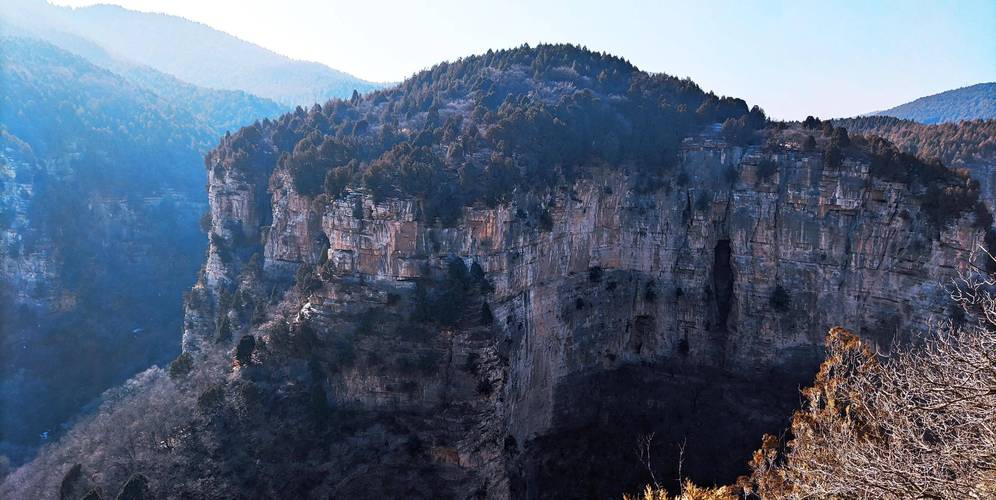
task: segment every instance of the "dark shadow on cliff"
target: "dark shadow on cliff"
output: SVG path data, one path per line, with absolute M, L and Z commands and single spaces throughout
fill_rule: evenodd
M 651 454 L 653 471 L 661 485 L 676 491 L 680 460 L 684 449 L 681 475 L 699 484 L 729 483 L 747 472 L 747 462 L 765 432 L 776 434 L 784 429 L 799 401 L 798 389 L 816 370 L 790 377 L 773 373 L 761 380 L 736 379 L 720 372 L 707 369 L 660 365 L 650 366 L 642 365 L 568 379 L 558 387 L 554 413 L 554 432 L 525 443 L 512 465 L 512 497 L 518 498 L 618 498 L 623 492 L 637 492 L 653 480 L 638 454 L 638 440 L 652 433 Z

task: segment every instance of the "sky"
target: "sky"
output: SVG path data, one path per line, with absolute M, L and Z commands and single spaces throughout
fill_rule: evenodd
M 442 61 L 501 48 L 544 42 L 570 42 L 623 57 L 644 70 L 691 78 L 705 89 L 742 98 L 765 109 L 772 118 L 799 119 L 811 114 L 822 117 L 845 117 L 884 109 L 927 95 L 980 82 L 996 81 L 996 0 L 768 1 L 634 1 L 442 0 L 372 1 L 308 0 L 49 0 L 54 4 L 76 6 L 110 2 L 134 10 L 172 14 L 198 21 L 293 58 L 316 61 L 371 81 L 398 81 Z

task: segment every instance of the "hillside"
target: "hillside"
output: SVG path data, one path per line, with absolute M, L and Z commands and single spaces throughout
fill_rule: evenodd
M 798 403 L 798 385 L 811 379 L 823 357 L 822 336 L 832 324 L 845 323 L 872 345 L 918 335 L 929 321 L 948 313 L 944 283 L 962 269 L 984 234 L 977 183 L 938 164 L 904 154 L 886 140 L 853 136 L 836 126 L 773 124 L 742 100 L 706 93 L 691 81 L 644 73 L 623 59 L 563 44 L 495 51 L 437 65 L 392 88 L 295 111 L 230 134 L 208 155 L 209 247 L 199 280 L 184 299 L 183 353 L 166 368 L 152 368 L 106 396 L 102 407 L 0 485 L 0 494 L 16 497 L 144 490 L 150 498 L 472 498 L 613 498 L 650 481 L 633 445 L 652 436 L 647 452 L 663 478 L 676 478 L 683 449 L 683 475 L 699 482 L 731 481 L 742 472 L 762 432 L 779 432 Z
M 925 124 L 935 124 L 955 122 L 966 120 L 989 120 L 996 119 L 996 82 L 989 82 L 943 92 L 933 95 L 919 98 L 913 101 L 882 111 L 876 112 L 871 114 L 910 120 Z
M 50 5 L 41 0 L 14 0 L 13 4 L 0 11 L 10 24 L 31 32 L 35 36 L 59 44 L 53 37 L 78 37 L 98 46 L 114 58 L 127 63 L 148 67 L 191 84 L 210 89 L 237 90 L 276 101 L 287 107 L 322 102 L 334 97 L 347 97 L 355 90 L 366 92 L 380 86 L 317 63 L 293 60 L 205 25 L 174 16 L 133 11 L 110 5 L 99 5 L 75 9 Z M 185 40 L 178 44 L 174 40 Z
M 980 185 L 980 194 L 990 211 L 996 210 L 996 120 L 966 120 L 955 123 L 925 125 L 914 121 L 882 116 L 872 116 L 837 120 L 833 120 L 834 125 L 845 127 L 854 134 L 870 134 L 886 138 L 906 153 L 925 158 L 936 158 L 951 167 L 966 169 Z
M 197 223 L 207 206 L 204 190 L 203 155 L 216 141 L 221 127 L 254 118 L 258 102 L 249 97 L 243 109 L 232 93 L 201 92 L 188 84 L 170 83 L 177 93 L 164 97 L 139 84 L 49 44 L 31 39 L 2 37 L 0 56 L 0 126 L 4 139 L 0 152 L 3 176 L 0 185 L 0 318 L 0 349 L 11 358 L 0 367 L 0 453 L 17 463 L 31 457 L 36 447 L 61 434 L 63 424 L 104 391 L 150 365 L 171 359 L 179 350 L 176 333 L 182 326 L 182 292 L 193 282 L 206 245 Z M 214 117 L 211 125 L 202 118 Z
M 938 158 L 946 165 L 955 166 L 963 166 L 982 163 L 996 164 L 996 120 L 964 120 L 957 123 L 947 123 L 932 125 L 925 125 L 909 119 L 900 119 L 887 116 L 873 116 L 833 120 L 834 125 L 846 127 L 851 133 L 872 134 L 886 138 L 907 153 L 926 158 Z

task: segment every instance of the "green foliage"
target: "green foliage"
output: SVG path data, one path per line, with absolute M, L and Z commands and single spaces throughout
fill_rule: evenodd
M 691 81 L 644 73 L 619 58 L 567 45 L 543 45 L 499 51 L 442 64 L 416 75 L 394 88 L 289 113 L 252 131 L 242 130 L 221 146 L 218 157 L 239 157 L 251 154 L 248 145 L 270 140 L 282 155 L 278 167 L 290 173 L 296 190 L 302 194 L 340 196 L 349 186 L 366 188 L 378 202 L 395 196 L 420 200 L 423 220 L 449 225 L 457 223 L 464 207 L 479 202 L 492 206 L 508 201 L 516 191 L 547 191 L 561 182 L 571 182 L 592 165 L 631 166 L 645 180 L 644 186 L 662 186 L 659 173 L 675 162 L 681 139 L 706 124 L 729 121 L 736 142 L 751 143 L 754 131 L 768 123 L 761 108 L 749 109 L 744 101 L 704 92 Z M 452 113 L 454 96 L 471 103 L 467 113 Z M 540 229 L 548 228 L 546 216 L 540 216 Z
M 831 138 L 830 143 L 832 147 L 842 148 L 841 149 L 849 147 L 851 143 L 846 129 L 842 127 L 835 127 L 831 134 Z
M 210 211 L 206 211 L 200 218 L 198 222 L 200 228 L 203 233 L 208 234 L 211 232 L 212 224 L 212 216 Z
M 884 116 L 873 116 L 834 121 L 847 128 L 851 133 L 872 134 L 890 140 L 901 152 L 924 158 L 939 158 L 945 165 L 957 166 L 996 161 L 996 119 L 982 120 L 970 120 L 939 125 L 925 125 L 911 121 Z
M 544 232 L 549 232 L 553 230 L 554 222 L 549 210 L 550 209 L 544 208 L 540 213 L 538 223 L 540 230 Z
M 461 258 L 453 256 L 446 260 L 446 274 L 442 280 L 423 280 L 417 284 L 414 300 L 413 320 L 424 322 L 432 322 L 447 327 L 455 327 L 463 320 L 471 306 L 481 293 L 488 293 L 490 285 L 483 276 L 483 270 L 472 273 Z
M 308 295 L 320 289 L 323 284 L 313 267 L 307 264 L 302 264 L 298 269 L 295 276 L 295 285 L 300 292 L 304 295 Z
M 764 182 L 767 182 L 777 172 L 778 166 L 776 162 L 767 158 L 764 158 L 758 162 L 756 171 L 759 179 Z
M 149 499 L 149 493 L 148 478 L 142 474 L 136 473 L 131 476 L 124 484 L 121 490 L 115 498 L 118 500 L 144 500 Z
M 82 464 L 76 463 L 65 474 L 60 484 L 59 493 L 59 500 L 76 500 L 77 491 L 84 480 L 82 472 Z
M 823 153 L 823 163 L 825 168 L 832 169 L 841 168 L 843 156 L 839 147 L 831 144 Z
M 183 378 L 191 372 L 193 368 L 193 356 L 187 351 L 181 353 L 178 357 L 171 362 L 169 366 L 169 376 L 175 380 Z
M 237 345 L 235 352 L 235 358 L 239 365 L 243 366 L 247 366 L 251 364 L 253 355 L 256 349 L 256 338 L 252 335 L 244 335 Z
M 215 342 L 220 343 L 230 341 L 232 338 L 232 332 L 231 321 L 227 315 L 228 314 L 223 314 L 220 318 L 215 334 Z
M 225 397 L 224 385 L 219 383 L 211 386 L 206 389 L 198 396 L 197 403 L 199 410 L 203 413 L 208 414 L 212 413 L 223 405 Z
M 488 326 L 494 323 L 494 317 L 490 307 L 487 302 L 482 302 L 481 312 L 480 317 L 480 324 L 484 326 Z
M 976 210 L 979 197 L 979 183 L 971 179 L 965 171 L 953 171 L 944 167 L 938 160 L 925 160 L 903 152 L 891 143 L 879 137 L 871 136 L 866 139 L 866 146 L 871 157 L 870 174 L 891 181 L 909 183 L 914 191 L 920 193 L 918 197 L 922 208 L 930 223 L 936 227 L 942 228 L 970 210 Z

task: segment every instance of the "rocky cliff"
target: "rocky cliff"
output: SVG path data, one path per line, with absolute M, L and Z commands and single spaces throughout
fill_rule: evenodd
M 966 266 L 981 240 L 977 182 L 902 153 L 886 142 L 767 121 L 759 108 L 703 92 L 689 81 L 642 73 L 618 58 L 564 45 L 490 53 L 433 68 L 390 90 L 295 112 L 227 136 L 207 158 L 210 221 L 208 257 L 198 282 L 186 297 L 182 355 L 165 372 L 151 369 L 34 463 L 12 474 L 2 491 L 40 493 L 60 482 L 67 489 L 113 491 L 142 475 L 154 497 L 612 498 L 649 482 L 649 470 L 667 483 L 682 474 L 698 482 L 729 481 L 740 473 L 763 432 L 780 433 L 822 357 L 822 336 L 831 326 L 844 325 L 888 350 L 891 341 L 911 339 L 932 320 L 948 316 L 944 284 Z M 136 423 L 136 416 L 155 413 L 155 425 Z M 126 467 L 114 467 L 114 456 L 129 456 Z M 61 476 L 76 462 L 84 473 Z
M 333 362 L 322 383 L 332 402 L 380 412 L 445 410 L 468 425 L 436 436 L 430 462 L 451 465 L 489 496 L 541 496 L 552 491 L 609 494 L 623 476 L 635 487 L 642 472 L 631 451 L 639 435 L 657 432 L 662 466 L 674 467 L 679 442 L 689 450 L 685 473 L 703 480 L 732 479 L 762 431 L 777 432 L 796 399 L 794 388 L 808 379 L 822 357 L 822 335 L 833 325 L 844 324 L 887 348 L 892 339 L 910 336 L 932 319 L 947 317 L 944 284 L 966 266 L 982 237 L 968 217 L 939 231 L 926 222 L 920 203 L 908 186 L 872 177 L 867 161 L 848 160 L 829 169 L 818 152 L 733 146 L 707 133 L 683 141 L 678 172 L 688 173 L 686 186 L 675 181 L 650 194 L 637 194 L 627 176 L 607 168 L 559 192 L 546 207 L 553 222 L 542 228 L 522 213 L 528 199 L 495 208 L 468 207 L 454 228 L 423 222 L 417 201 L 396 199 L 378 203 L 360 191 L 326 202 L 299 195 L 285 171 L 263 176 L 272 191 L 272 214 L 260 209 L 261 186 L 212 169 L 210 188 L 215 235 L 202 283 L 195 291 L 213 298 L 189 305 L 184 344 L 191 351 L 213 345 L 219 327 L 207 305 L 218 302 L 218 291 L 234 285 L 234 296 L 273 288 L 247 284 L 236 257 L 220 255 L 239 241 L 263 240 L 263 283 L 289 283 L 299 268 L 316 280 L 308 289 L 294 291 L 267 309 L 266 320 L 309 325 L 329 347 L 342 338 L 355 350 L 349 363 Z M 407 329 L 420 286 L 450 272 L 454 258 L 467 269 L 478 269 L 487 285 L 470 300 L 450 302 L 442 307 L 462 307 L 457 320 L 427 333 Z M 272 334 L 229 312 L 224 320 L 270 343 Z M 425 427 L 445 426 L 434 414 Z

